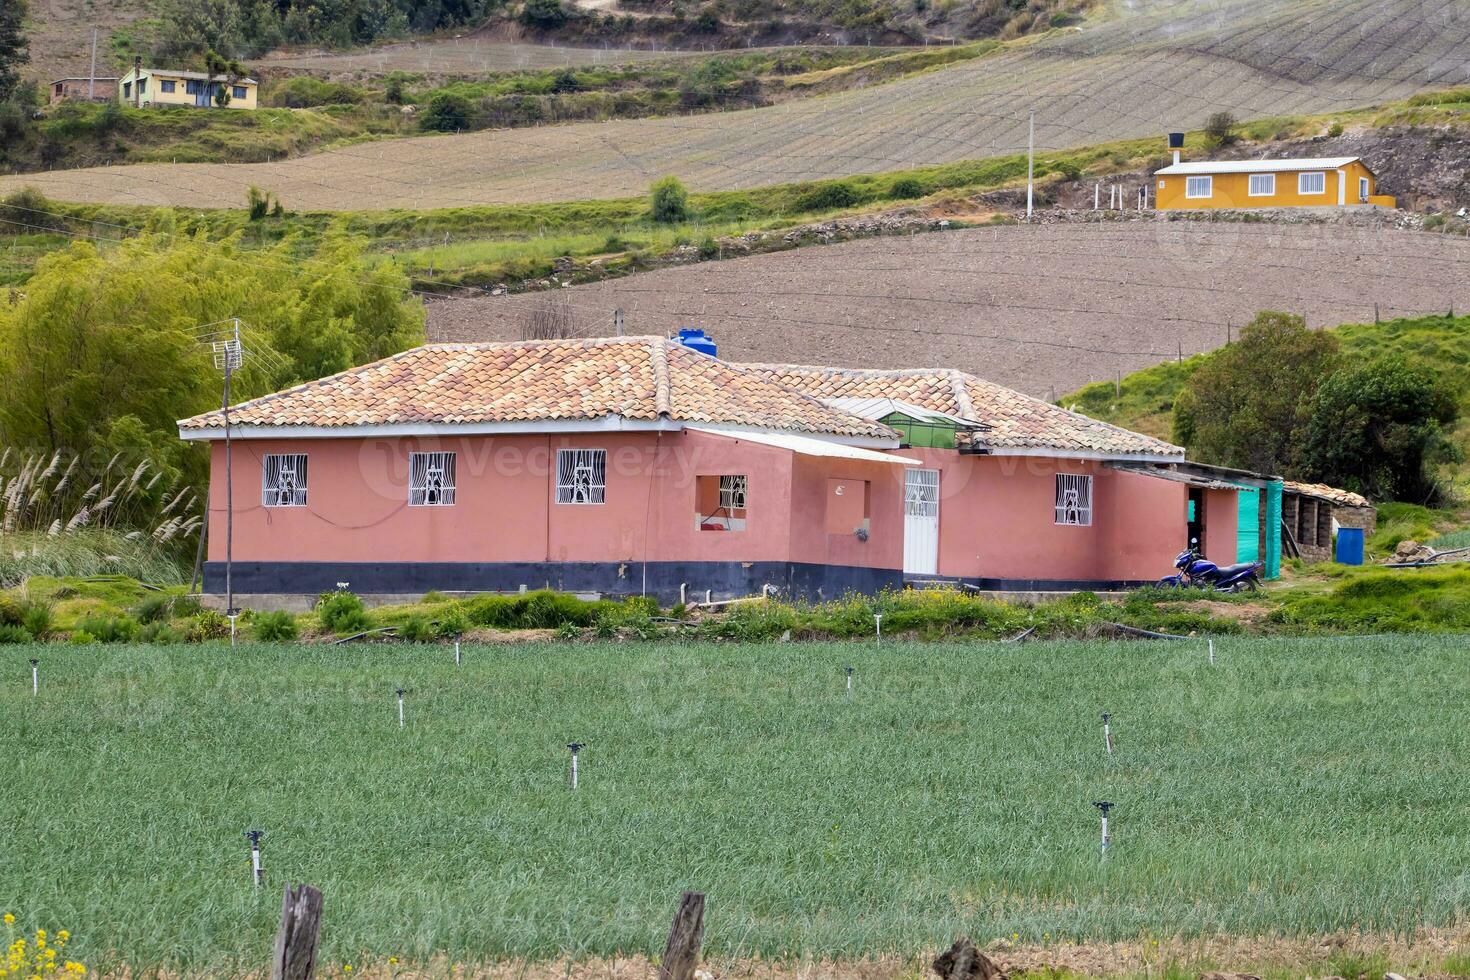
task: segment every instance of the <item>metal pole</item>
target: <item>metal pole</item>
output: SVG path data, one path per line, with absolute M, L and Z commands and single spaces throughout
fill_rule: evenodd
M 455 662 L 457 666 L 461 664 L 461 635 L 456 634 L 454 642 L 454 650 Z
M 1105 857 L 1111 843 L 1109 829 L 1109 811 L 1115 805 L 1108 801 L 1096 801 L 1092 804 L 1101 812 L 1101 851 Z
M 38 696 L 38 659 L 33 658 L 29 661 L 32 667 L 33 685 L 33 696 Z
M 399 724 L 401 729 L 403 728 L 405 723 L 404 710 L 404 688 L 397 689 L 398 715 Z
M 97 28 L 94 26 L 92 34 L 91 61 L 88 97 L 89 101 L 95 101 L 96 60 L 97 54 Z
M 1106 750 L 1108 755 L 1113 755 L 1114 745 L 1110 727 L 1110 713 L 1102 713 L 1101 717 L 1103 722 L 1103 726 Z
M 881 644 L 881 624 L 882 614 L 874 614 L 875 624 L 876 643 Z
M 1034 182 L 1034 109 L 1030 111 L 1028 134 L 1028 172 L 1026 216 L 1029 222 L 1033 212 Z
M 251 841 L 252 875 L 254 884 L 257 889 L 263 884 L 263 870 L 261 858 L 260 841 L 263 832 L 259 830 L 250 830 L 244 834 Z
M 1207 638 L 1209 663 L 1213 666 L 1215 663 L 1215 657 L 1213 643 L 1213 638 Z
M 235 615 L 232 580 L 233 498 L 232 463 L 232 443 L 229 410 L 231 384 L 234 360 L 239 351 L 239 319 L 234 317 L 234 352 L 226 350 L 224 360 L 223 415 L 225 435 L 226 478 L 226 614 L 231 617 Z M 234 621 L 232 617 L 232 648 L 235 642 Z
M 573 742 L 566 745 L 571 751 L 571 788 L 575 791 L 578 787 L 578 778 L 579 774 L 578 761 L 578 755 L 580 748 L 584 747 L 584 743 Z
M 853 686 L 852 676 L 853 678 L 854 669 L 851 665 L 845 668 L 846 678 L 846 689 L 848 694 L 851 694 Z

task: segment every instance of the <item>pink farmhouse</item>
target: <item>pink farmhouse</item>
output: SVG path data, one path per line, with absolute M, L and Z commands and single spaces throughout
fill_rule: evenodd
M 524 587 L 674 599 L 682 588 L 722 596 L 758 593 L 765 585 L 812 599 L 899 586 L 916 579 L 958 581 L 1000 590 L 1115 588 L 1154 580 L 1165 574 L 1190 535 L 1229 528 L 1207 542 L 1212 559 L 1234 561 L 1236 486 L 1180 472 L 1183 450 L 954 371 L 874 371 L 728 363 L 659 336 L 428 346 L 232 407 L 233 486 L 232 580 L 236 594 L 310 594 L 346 583 L 356 592 L 511 591 Z M 179 422 L 181 437 L 212 443 L 212 465 L 206 592 L 225 591 L 224 416 L 214 412 Z

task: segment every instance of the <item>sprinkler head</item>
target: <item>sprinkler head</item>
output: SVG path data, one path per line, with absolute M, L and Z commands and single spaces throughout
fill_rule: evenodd
M 401 699 L 405 694 L 405 689 L 399 688 L 396 692 L 397 696 Z
M 854 668 L 851 666 L 847 666 L 844 668 L 847 676 L 850 677 L 854 674 Z
M 1105 712 L 1101 714 L 1101 719 L 1106 725 L 1110 720 L 1110 713 Z
M 1116 805 L 1109 801 L 1094 801 L 1092 805 L 1100 810 L 1103 816 L 1106 817 L 1110 809 Z
M 250 830 L 243 833 L 248 838 L 253 846 L 258 846 L 260 840 L 263 835 L 263 831 L 259 830 Z
M 29 663 L 34 667 L 38 666 L 39 660 L 35 658 L 30 658 Z
M 585 743 L 576 742 L 567 743 L 567 746 L 575 756 L 581 748 L 585 747 Z

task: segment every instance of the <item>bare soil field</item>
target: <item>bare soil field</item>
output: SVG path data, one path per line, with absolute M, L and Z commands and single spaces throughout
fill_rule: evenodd
M 570 303 L 579 332 L 589 336 L 612 333 L 614 309 L 624 309 L 627 333 L 667 333 L 688 325 L 712 333 L 725 360 L 756 362 L 814 363 L 883 368 L 954 367 L 1045 398 L 1175 357 L 1213 349 L 1262 309 L 1296 311 L 1316 327 L 1438 312 L 1470 309 L 1470 239 L 1363 226 L 1147 220 L 966 229 L 910 237 L 886 237 L 691 265 L 559 290 L 552 299 Z M 544 293 L 439 301 L 429 308 L 429 337 L 438 340 L 498 340 L 518 337 L 528 311 L 549 300 Z
M 387 45 L 369 50 L 336 53 L 330 52 L 268 56 L 254 63 L 265 67 L 335 73 L 347 72 L 374 74 L 396 71 L 430 74 L 459 75 L 566 67 L 613 65 L 683 56 L 683 52 L 615 47 L 557 46 L 474 36 Z
M 98 28 L 98 74 L 104 76 L 121 74 L 109 65 L 109 37 L 113 31 L 149 14 L 147 0 L 30 0 L 27 24 L 31 61 L 24 73 L 45 83 L 62 76 L 86 76 L 90 69 L 92 27 Z
M 675 173 L 696 189 L 751 188 L 786 182 L 888 170 L 1015 152 L 1027 146 L 1028 109 L 1036 108 L 1036 146 L 1044 151 L 1200 127 L 1213 112 L 1229 109 L 1242 119 L 1353 108 L 1465 81 L 1470 70 L 1470 5 L 1461 0 L 1193 0 L 1016 46 L 997 54 L 891 83 L 763 108 L 719 114 L 578 124 L 399 140 L 334 149 L 317 155 L 265 164 L 136 165 L 28 175 L 0 179 L 0 194 L 31 183 L 53 198 L 102 203 L 237 207 L 251 184 L 272 191 L 294 209 L 427 208 L 640 195 L 661 175 Z

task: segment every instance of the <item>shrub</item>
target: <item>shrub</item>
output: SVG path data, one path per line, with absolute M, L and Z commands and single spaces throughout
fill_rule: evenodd
M 203 608 L 198 597 L 192 595 L 176 596 L 172 603 L 172 615 L 179 618 L 186 618 L 199 615 Z
M 441 615 L 438 621 L 437 632 L 440 637 L 449 638 L 463 634 L 470 628 L 470 624 L 463 610 L 456 606 Z
M 196 643 L 225 638 L 230 635 L 230 625 L 227 618 L 214 610 L 203 610 L 186 621 L 184 637 L 188 642 Z
M 720 246 L 711 235 L 706 235 L 700 241 L 698 245 L 698 253 L 701 258 L 707 260 L 717 258 L 720 253 Z
M 0 644 L 19 644 L 32 642 L 33 637 L 22 625 L 8 624 L 0 624 Z
M 356 595 L 345 591 L 338 591 L 324 594 L 320 598 L 316 610 L 319 620 L 324 627 L 336 633 L 346 633 L 362 631 L 368 628 L 369 622 L 362 602 Z
M 1230 145 L 1238 139 L 1234 131 L 1238 123 L 1234 115 L 1226 111 L 1220 111 L 1210 115 L 1206 120 L 1204 131 L 1207 140 L 1213 147 L 1220 147 Z
M 889 199 L 911 199 L 924 196 L 925 192 L 923 185 L 918 179 L 910 177 L 897 179 L 889 189 Z
M 0 625 L 20 625 L 24 612 L 23 603 L 19 597 L 7 594 L 0 595 Z
M 1330 137 L 1337 137 L 1342 135 L 1345 130 L 1341 122 L 1333 122 L 1326 133 Z
M 406 79 L 397 73 L 392 73 L 386 80 L 384 92 L 384 99 L 388 104 L 403 105 L 406 99 L 405 86 Z
M 127 615 L 110 616 L 99 615 L 86 617 L 79 624 L 78 629 L 92 636 L 100 643 L 122 643 L 134 641 L 138 636 L 140 629 L 138 621 Z
M 472 624 L 503 629 L 553 629 L 568 624 L 578 627 L 590 627 L 603 613 L 641 609 L 649 616 L 657 612 L 657 604 L 650 599 L 631 598 L 622 602 L 604 601 L 585 601 L 571 595 L 545 590 L 539 590 L 521 595 L 484 595 L 473 600 L 466 609 L 467 618 Z
M 835 181 L 813 189 L 802 196 L 796 204 L 799 211 L 827 211 L 850 207 L 860 203 L 861 197 L 858 191 L 850 184 L 844 181 Z
M 547 29 L 559 27 L 567 21 L 567 14 L 560 0 L 526 0 L 521 13 L 521 21 L 529 26 Z
M 433 94 L 428 107 L 419 117 L 419 127 L 426 131 L 456 132 L 471 128 L 471 121 L 475 111 L 472 103 L 467 97 L 451 92 L 442 91 Z
M 52 631 L 53 623 L 53 607 L 51 603 L 41 599 L 29 599 L 24 605 L 22 620 L 20 625 L 36 639 L 42 639 Z
M 149 624 L 168 618 L 172 608 L 172 597 L 164 594 L 152 594 L 143 598 L 133 609 L 133 614 L 140 623 Z
M 138 638 L 140 642 L 162 645 L 176 644 L 182 642 L 183 636 L 166 622 L 154 622 L 143 627 L 140 632 Z
M 677 177 L 666 176 L 653 184 L 650 190 L 651 200 L 650 213 L 653 221 L 661 223 L 676 223 L 688 220 L 692 215 L 689 204 L 687 191 Z
M 87 631 L 78 629 L 72 632 L 68 638 L 68 643 L 72 645 L 90 645 L 96 643 L 97 639 Z
M 295 76 L 275 87 L 271 94 L 272 105 L 290 108 L 305 108 L 332 105 L 352 105 L 366 101 L 366 93 L 351 85 L 323 80 L 307 76 Z
M 424 615 L 414 613 L 398 625 L 397 636 L 402 639 L 417 643 L 428 643 L 436 639 L 438 635 L 436 629 Z
M 252 632 L 255 639 L 264 642 L 287 642 L 295 640 L 298 635 L 298 627 L 294 616 L 284 611 L 261 612 L 252 622 Z

